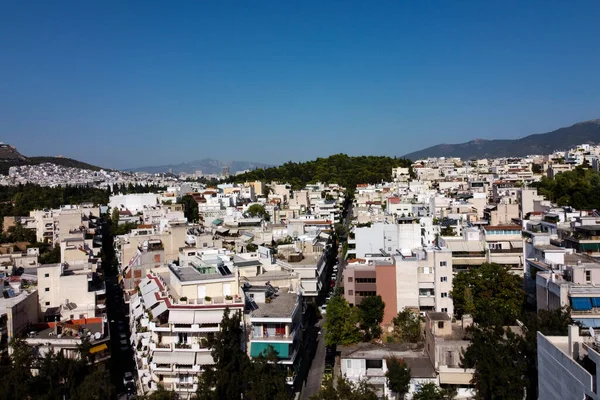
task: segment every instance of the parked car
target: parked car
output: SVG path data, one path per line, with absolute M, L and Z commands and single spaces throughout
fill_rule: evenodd
M 325 304 L 321 306 L 320 309 L 322 315 L 326 314 L 326 311 L 327 305 Z
M 125 372 L 123 378 L 123 382 L 126 388 L 127 387 L 133 385 L 134 385 L 134 381 L 133 374 L 130 372 Z

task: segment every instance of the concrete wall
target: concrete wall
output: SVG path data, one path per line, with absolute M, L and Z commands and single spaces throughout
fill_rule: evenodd
M 397 311 L 401 311 L 405 308 L 418 309 L 419 305 L 418 266 L 418 262 L 416 259 L 412 260 L 402 260 L 399 256 L 396 260 L 396 285 Z
M 396 281 L 396 265 L 380 265 L 375 266 L 376 278 L 377 294 L 381 296 L 385 304 L 384 317 L 382 323 L 383 326 L 390 324 L 393 318 L 398 314 L 396 294 L 397 294 Z
M 539 394 L 538 398 L 546 400 L 565 400 L 598 399 L 598 395 L 592 392 L 592 375 L 588 372 L 567 354 L 561 351 L 553 342 L 559 344 L 564 348 L 568 348 L 568 337 L 551 337 L 552 342 L 542 334 L 538 332 L 537 336 L 538 348 L 538 386 Z
M 38 290 L 36 290 L 31 293 L 24 292 L 16 297 L 8 299 L 0 299 L 0 315 L 6 313 L 7 317 L 7 327 L 8 341 L 15 337 L 25 332 L 29 324 L 36 324 L 39 320 Z

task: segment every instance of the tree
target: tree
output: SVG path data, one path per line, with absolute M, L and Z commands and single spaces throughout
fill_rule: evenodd
M 397 393 L 400 398 L 404 398 L 405 394 L 408 393 L 411 377 L 411 371 L 404 361 L 395 357 L 386 358 L 387 371 L 385 374 L 388 386 L 393 392 Z
M 327 308 L 327 317 L 324 324 L 325 334 L 325 343 L 327 346 L 338 345 L 346 345 L 356 343 L 361 340 L 361 335 L 358 328 L 359 318 L 359 312 L 358 308 L 351 308 L 347 301 L 341 296 L 333 296 L 329 302 Z
M 116 207 L 114 207 L 111 214 L 111 223 L 113 228 L 115 228 L 119 225 L 120 217 L 120 212 L 118 208 Z
M 192 195 L 183 195 L 179 203 L 183 204 L 185 218 L 190 222 L 197 223 L 199 218 L 199 211 L 198 204 Z
M 247 214 L 252 217 L 257 217 L 263 219 L 264 221 L 268 221 L 270 220 L 270 216 L 268 212 L 266 211 L 265 206 L 261 204 L 256 203 L 251 205 L 250 205 L 247 210 Z
M 375 296 L 370 296 L 363 298 L 359 308 L 360 324 L 361 329 L 365 331 L 365 340 L 370 340 L 374 338 L 378 338 L 381 336 L 382 330 L 380 325 L 383 319 L 384 314 L 385 304 L 380 295 Z
M 339 375 L 334 385 L 332 380 L 316 394 L 311 397 L 311 400 L 378 400 L 378 397 L 373 387 L 363 380 L 358 383 L 353 383 Z
M 459 318 L 473 309 L 473 317 L 475 322 L 482 326 L 505 325 L 512 325 L 520 313 L 525 297 L 520 278 L 510 272 L 507 267 L 496 264 L 485 263 L 478 267 L 458 273 L 454 278 L 452 296 L 454 305 L 455 315 Z M 470 299 L 472 295 L 472 306 Z
M 403 342 L 416 343 L 422 341 L 421 332 L 421 319 L 417 313 L 409 309 L 405 308 L 403 311 L 399 312 L 397 316 L 392 320 L 393 326 L 393 331 L 395 338 Z
M 242 398 L 257 400 L 268 399 L 283 400 L 287 391 L 284 375 L 279 364 L 276 364 L 278 358 L 276 353 L 272 348 L 258 357 L 255 362 L 251 362 L 246 352 L 242 350 L 243 330 L 241 326 L 241 314 L 238 312 L 230 314 L 228 307 L 224 312 L 221 324 L 221 330 L 208 340 L 208 345 L 211 349 L 211 354 L 214 360 L 214 365 L 205 367 L 205 371 L 200 376 L 200 381 L 196 395 L 198 400 L 237 400 Z
M 472 382 L 475 387 L 478 399 L 493 399 L 522 400 L 526 389 L 529 385 L 527 372 L 528 372 L 525 349 L 525 340 L 508 329 L 504 330 L 501 326 L 480 328 L 473 328 L 473 337 L 470 345 L 464 353 L 461 361 L 463 368 L 475 368 Z
M 456 396 L 456 389 L 447 389 L 441 388 L 434 383 L 429 382 L 418 386 L 412 397 L 413 400 L 453 400 Z

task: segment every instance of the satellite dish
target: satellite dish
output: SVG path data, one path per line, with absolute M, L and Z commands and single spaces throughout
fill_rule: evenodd
M 94 335 L 95 340 L 99 340 L 101 338 L 101 334 L 100 332 L 96 332 Z
M 593 327 L 589 327 L 589 333 L 592 338 L 595 338 L 595 333 Z

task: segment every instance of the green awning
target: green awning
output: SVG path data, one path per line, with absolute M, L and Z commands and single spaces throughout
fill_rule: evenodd
M 212 222 L 213 225 L 217 225 L 217 226 L 222 224 L 224 221 L 221 219 L 218 218 L 216 219 Z
M 257 357 L 261 354 L 271 345 L 278 354 L 278 358 L 283 359 L 289 358 L 289 351 L 290 343 L 276 343 L 268 342 L 270 343 L 260 342 L 251 342 L 251 357 Z

